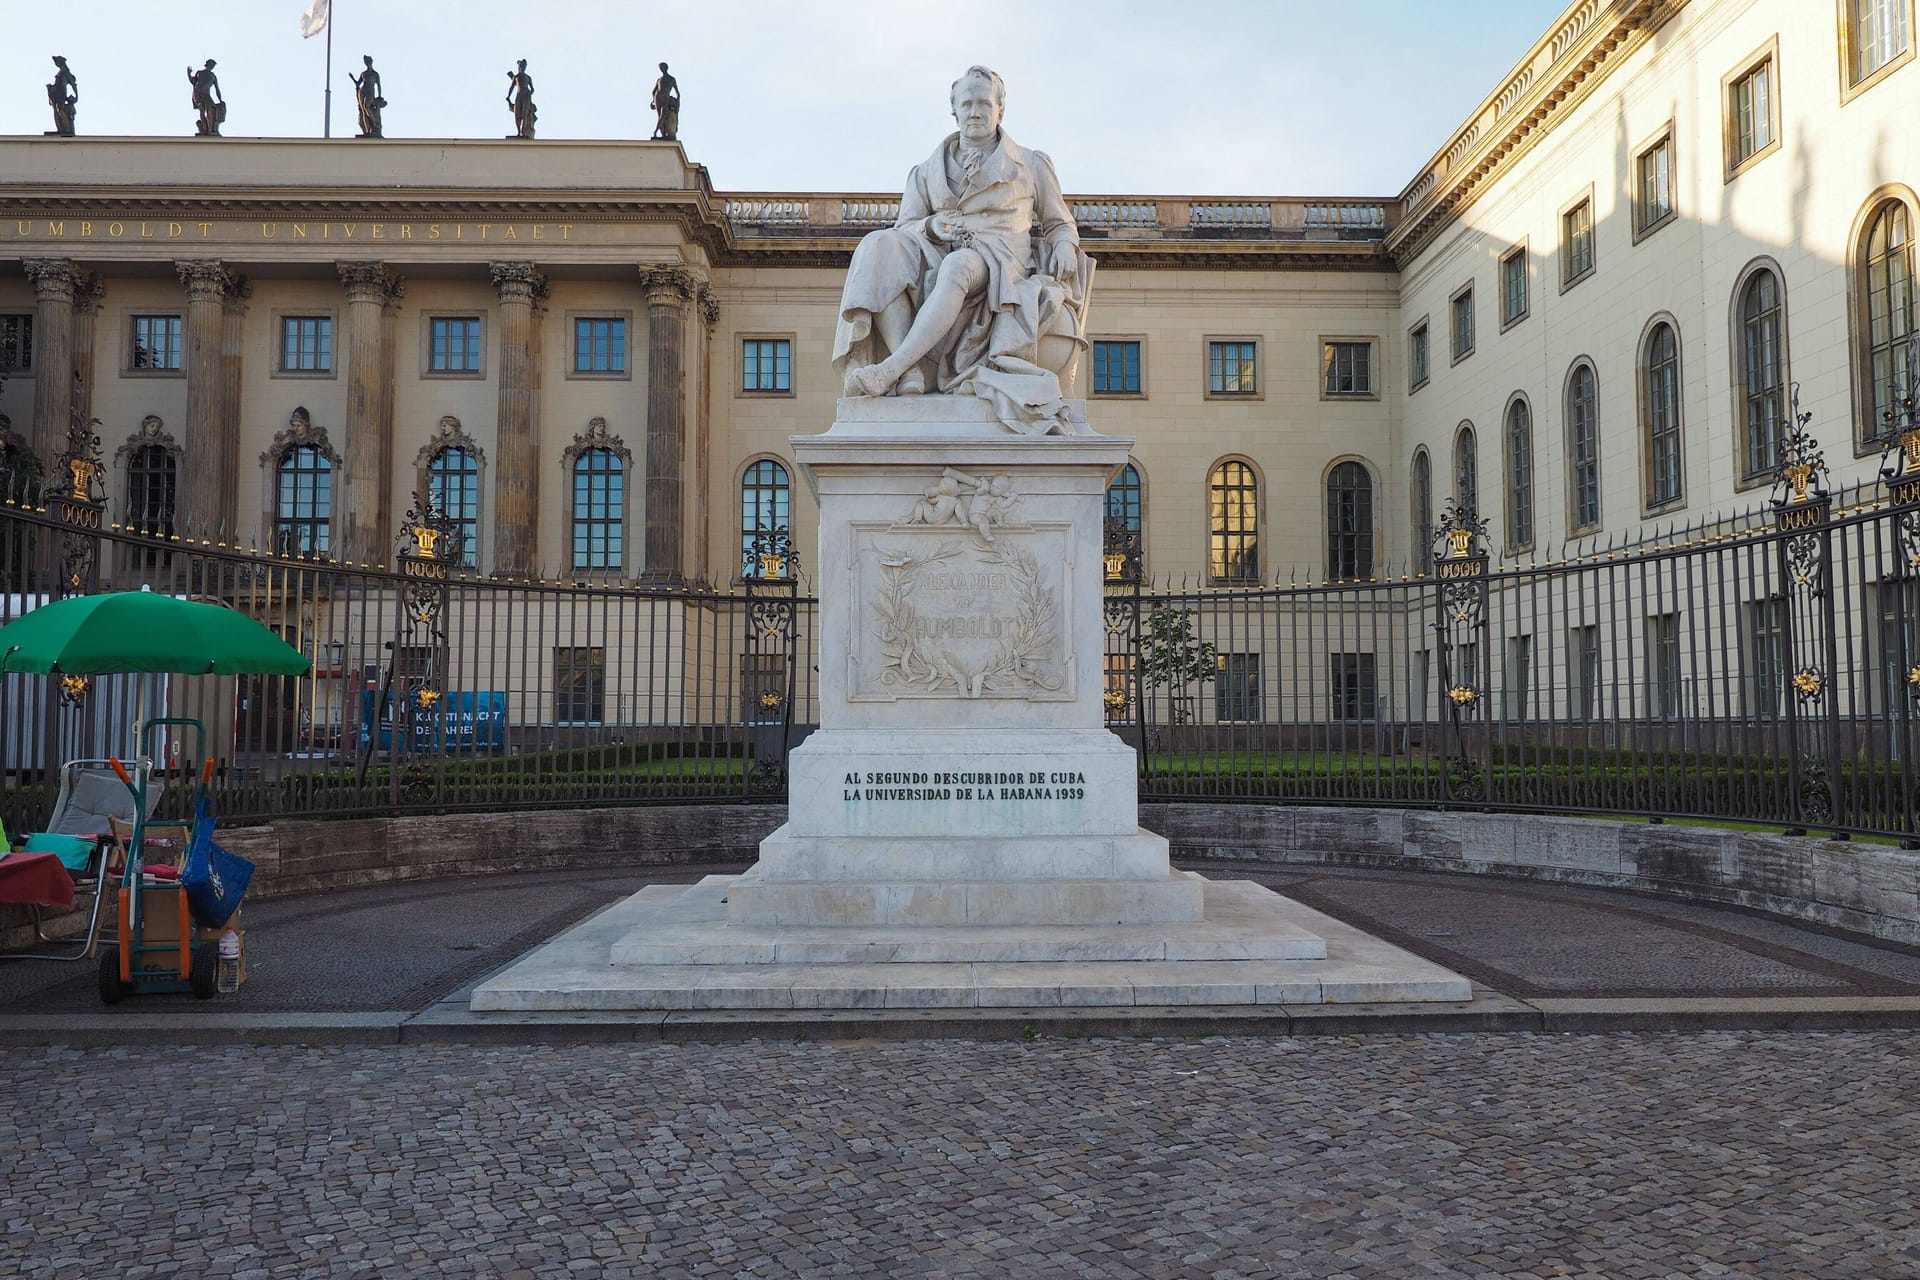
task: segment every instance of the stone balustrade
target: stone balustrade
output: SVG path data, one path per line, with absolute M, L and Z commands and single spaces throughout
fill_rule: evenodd
M 1083 235 L 1115 239 L 1322 239 L 1381 240 L 1398 224 L 1401 204 L 1399 200 L 1302 198 L 1273 199 L 1160 196 L 1080 196 L 1068 198 Z M 874 194 L 781 195 L 776 193 L 735 193 L 724 196 L 721 205 L 735 235 L 743 240 L 821 237 L 852 239 L 873 228 L 892 225 L 899 217 L 899 198 Z

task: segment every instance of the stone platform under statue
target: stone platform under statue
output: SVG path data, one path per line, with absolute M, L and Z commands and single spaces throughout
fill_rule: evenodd
M 760 861 L 745 874 L 647 889 L 571 930 L 475 989 L 473 1010 L 784 1009 L 1263 1004 L 1469 1000 L 1470 984 L 1460 977 L 1247 881 L 1212 882 L 1170 867 L 1166 840 L 1138 826 L 1135 752 L 1104 727 L 1103 505 L 1110 476 L 1126 461 L 1131 441 L 1086 431 L 1083 405 L 1066 402 L 1073 434 L 1021 435 L 1006 430 L 989 400 L 966 395 L 842 399 L 831 431 L 792 438 L 795 458 L 819 504 L 819 729 L 789 755 L 789 820 L 762 843 Z

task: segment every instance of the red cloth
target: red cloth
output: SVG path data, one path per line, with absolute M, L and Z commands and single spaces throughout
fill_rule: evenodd
M 72 879 L 56 855 L 49 853 L 11 854 L 0 858 L 0 902 L 35 904 L 64 909 L 72 907 L 75 891 Z

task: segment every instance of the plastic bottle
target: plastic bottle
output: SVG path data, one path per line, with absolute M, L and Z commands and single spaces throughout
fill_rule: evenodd
M 235 929 L 227 929 L 218 941 L 218 960 L 216 990 L 221 993 L 230 993 L 238 990 L 241 974 L 241 941 Z

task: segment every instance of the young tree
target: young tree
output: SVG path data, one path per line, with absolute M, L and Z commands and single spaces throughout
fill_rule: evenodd
M 1219 662 L 1214 644 L 1200 641 L 1193 635 L 1193 609 L 1156 604 L 1143 621 L 1138 657 L 1138 677 L 1147 706 L 1142 708 L 1143 726 L 1153 724 L 1154 691 L 1164 687 L 1168 692 L 1170 725 L 1185 725 L 1193 719 L 1193 687 L 1215 680 Z

